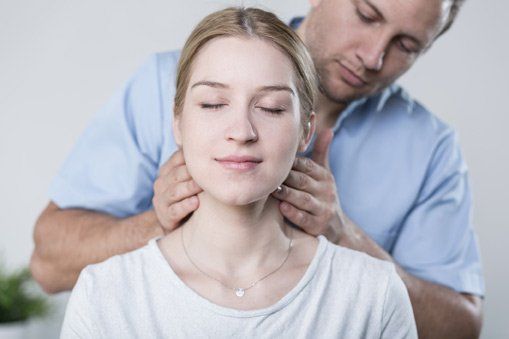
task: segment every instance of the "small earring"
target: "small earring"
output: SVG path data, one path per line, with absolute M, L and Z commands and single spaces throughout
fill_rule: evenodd
M 276 188 L 276 192 L 274 193 L 279 194 L 281 193 L 283 189 L 281 185 L 280 185 Z

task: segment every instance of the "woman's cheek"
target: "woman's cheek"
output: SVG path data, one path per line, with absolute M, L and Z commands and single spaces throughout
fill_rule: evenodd
M 182 142 L 182 148 L 187 169 L 192 177 L 194 178 L 198 175 L 203 171 L 202 168 L 206 165 L 202 164 L 208 159 L 207 155 L 211 153 L 207 150 L 207 143 L 202 140 L 203 135 L 197 131 L 190 130 L 186 130 L 186 133 L 183 133 Z
M 299 145 L 298 140 L 299 134 L 298 130 L 293 129 L 286 133 L 280 133 L 279 140 L 279 151 L 277 156 L 281 164 L 281 168 L 285 171 L 286 175 L 290 172 L 298 150 Z M 283 138 L 280 137 L 283 136 Z

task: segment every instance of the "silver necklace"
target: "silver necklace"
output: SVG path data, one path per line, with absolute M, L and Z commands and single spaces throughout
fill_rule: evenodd
M 225 288 L 233 290 L 236 296 L 240 298 L 244 296 L 245 292 L 255 286 L 259 282 L 263 280 L 273 274 L 277 271 L 284 265 L 288 258 L 290 254 L 292 248 L 293 242 L 293 237 L 290 238 L 287 254 L 281 264 L 275 269 L 252 283 L 247 287 L 241 288 L 243 287 L 233 287 L 228 285 L 224 283 L 220 280 L 210 275 L 198 267 L 198 266 L 191 258 L 186 248 L 184 240 L 183 229 L 181 231 L 181 238 L 182 244 L 185 254 L 188 259 L 197 270 L 209 278 L 214 280 L 221 284 Z

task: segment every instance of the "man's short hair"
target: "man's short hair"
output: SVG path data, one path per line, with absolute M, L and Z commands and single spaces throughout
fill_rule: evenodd
M 448 18 L 447 19 L 446 23 L 441 31 L 437 36 L 437 38 L 443 34 L 450 28 L 454 21 L 462 5 L 464 4 L 465 0 L 450 0 L 448 1 L 452 1 L 452 2 Z

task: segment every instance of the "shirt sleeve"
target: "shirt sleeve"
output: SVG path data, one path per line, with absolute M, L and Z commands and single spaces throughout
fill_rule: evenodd
M 449 129 L 438 141 L 430 161 L 427 172 L 415 204 L 406 217 L 392 251 L 393 258 L 408 272 L 423 279 L 446 286 L 459 292 L 469 293 L 482 296 L 484 292 L 484 285 L 478 244 L 472 225 L 472 200 L 467 168 L 461 154 L 455 133 Z
M 100 336 L 98 330 L 94 327 L 93 312 L 88 293 L 89 288 L 88 287 L 89 281 L 86 269 L 84 269 L 81 273 L 75 286 L 72 291 L 71 295 L 68 302 L 60 335 L 60 339 L 81 338 L 99 338 Z
M 383 308 L 382 321 L 382 329 L 381 338 L 394 339 L 404 339 L 418 338 L 416 326 L 413 311 L 406 287 L 393 267 L 392 273 L 388 281 Z
M 61 208 L 70 208 L 74 207 L 94 210 L 107 213 L 119 217 L 123 217 L 139 213 L 150 208 L 153 194 L 153 183 L 156 177 L 160 162 L 163 139 L 163 115 L 168 94 L 168 90 L 161 87 L 160 57 L 156 54 L 149 58 L 135 74 L 109 101 L 96 115 L 77 142 L 49 187 L 49 198 Z

